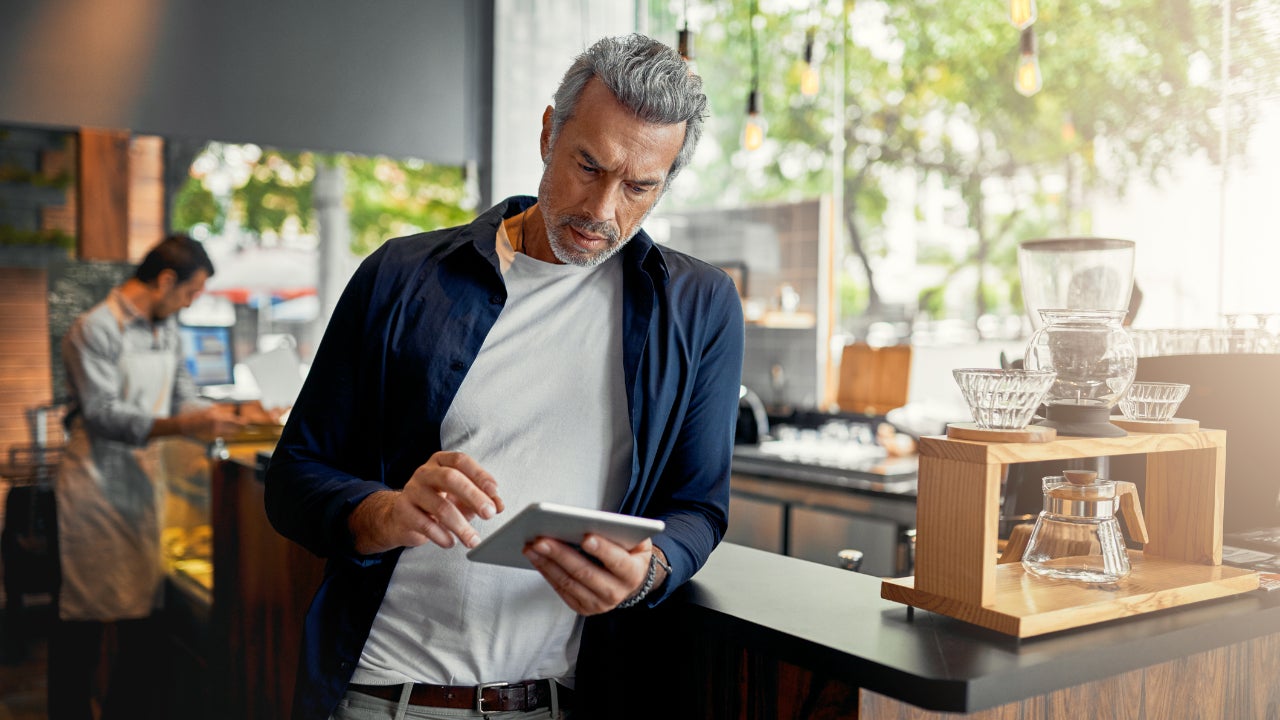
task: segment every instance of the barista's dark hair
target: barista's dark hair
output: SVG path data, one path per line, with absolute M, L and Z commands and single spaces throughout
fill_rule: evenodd
M 634 34 L 627 36 L 604 38 L 576 58 L 565 74 L 555 94 L 550 140 L 553 145 L 564 124 L 572 117 L 582 91 L 591 78 L 599 78 L 619 101 L 646 122 L 661 124 L 685 123 L 685 134 L 682 146 L 667 174 L 664 190 L 691 159 L 700 137 L 707 110 L 707 98 L 702 91 L 702 79 L 691 72 L 688 63 L 672 48 L 644 35 Z
M 145 283 L 152 283 L 164 269 L 173 270 L 179 283 L 187 281 L 198 270 L 203 269 L 211 277 L 214 273 L 214 267 L 202 244 L 184 234 L 171 234 L 151 249 L 136 269 L 134 275 L 136 279 Z

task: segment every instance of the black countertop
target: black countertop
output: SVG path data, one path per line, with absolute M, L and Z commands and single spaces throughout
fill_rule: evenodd
M 794 481 L 870 494 L 908 497 L 914 503 L 917 489 L 917 461 L 915 456 L 901 458 L 873 457 L 853 463 L 823 463 L 783 452 L 772 451 L 767 444 L 735 446 L 732 463 L 733 472 L 780 480 Z
M 798 482 L 814 486 L 847 490 L 862 494 L 908 497 L 914 503 L 918 462 L 914 454 L 903 457 L 891 457 L 883 445 L 880 430 L 888 425 L 884 416 L 797 409 L 783 415 L 769 414 L 769 432 L 756 443 L 735 444 L 733 455 L 733 472 L 774 480 Z
M 713 632 L 732 633 L 748 645 L 768 649 L 796 664 L 846 676 L 849 683 L 935 711 L 970 712 L 986 709 L 1280 631 L 1280 592 L 1259 591 L 1023 640 L 918 609 L 910 619 L 906 606 L 880 598 L 880 579 L 731 544 L 722 544 L 692 581 L 672 598 L 699 613 L 698 621 Z

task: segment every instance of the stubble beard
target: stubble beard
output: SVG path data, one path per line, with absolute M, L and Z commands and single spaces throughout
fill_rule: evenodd
M 575 215 L 553 214 L 554 196 L 550 186 L 546 165 L 540 182 L 538 200 L 545 221 L 548 240 L 551 251 L 560 262 L 579 267 L 590 268 L 599 266 L 618 253 L 638 231 L 654 206 L 649 208 L 625 237 L 612 224 L 605 221 L 595 221 Z M 608 245 L 602 250 L 592 253 L 578 250 L 566 235 L 570 226 L 593 236 L 602 236 L 608 238 Z

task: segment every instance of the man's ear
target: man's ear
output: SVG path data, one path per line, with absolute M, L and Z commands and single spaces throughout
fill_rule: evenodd
M 157 290 L 162 294 L 166 294 L 172 291 L 177 285 L 177 274 L 175 270 L 171 269 L 163 269 L 158 273 L 154 282 Z
M 552 121 L 553 107 L 548 105 L 544 111 L 542 122 L 542 129 L 540 137 L 540 152 L 544 164 L 549 162 L 550 154 L 550 144 Z

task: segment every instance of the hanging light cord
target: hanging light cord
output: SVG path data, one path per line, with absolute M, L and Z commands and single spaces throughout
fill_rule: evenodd
M 757 14 L 757 4 L 756 0 L 752 0 L 750 5 L 749 28 L 749 33 L 752 57 L 752 80 L 751 87 L 753 92 L 758 91 L 759 64 L 755 25 L 755 18 Z

